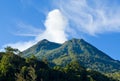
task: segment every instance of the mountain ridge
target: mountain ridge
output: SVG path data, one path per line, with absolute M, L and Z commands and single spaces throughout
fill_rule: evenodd
M 40 51 L 38 50 L 46 50 L 42 52 L 44 52 L 48 50 L 51 50 L 56 48 L 62 45 L 60 44 L 51 42 L 46 39 L 44 39 L 38 42 L 38 43 L 27 49 L 23 51 L 23 53 L 27 53 L 25 54 L 30 56 L 32 54 L 36 54 Z M 51 46 L 51 48 L 47 47 L 50 46 Z M 31 51 L 32 49 L 32 53 Z M 29 53 L 29 51 L 30 51 L 30 52 Z M 27 56 L 25 56 L 25 57 L 26 57 Z
M 74 38 L 72 39 L 67 41 L 62 44 L 55 43 L 53 42 L 49 42 L 49 41 L 45 39 L 41 41 L 35 45 L 24 51 L 23 52 L 22 58 L 23 57 L 28 57 L 33 54 L 37 57 L 38 57 L 39 60 L 42 60 L 44 58 L 53 63 L 57 65 L 64 66 L 67 64 L 68 64 L 73 61 L 77 61 L 81 64 L 87 68 L 97 70 L 95 71 L 104 72 L 112 72 L 120 70 L 120 62 L 116 60 L 113 59 L 109 56 L 92 45 L 87 42 L 83 39 L 78 39 Z M 31 52 L 31 50 L 36 50 L 32 48 L 36 48 L 35 47 L 39 48 L 38 52 Z M 46 49 L 40 49 L 45 47 L 46 47 L 47 47 L 47 51 Z M 42 47 L 37 47 L 40 46 Z

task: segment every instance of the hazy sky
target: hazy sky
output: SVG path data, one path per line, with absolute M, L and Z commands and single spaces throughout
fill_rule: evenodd
M 72 38 L 82 38 L 107 54 L 117 60 L 120 60 L 120 42 L 119 44 L 120 38 L 120 0 L 0 0 L 0 49 L 3 50 L 3 48 L 7 46 L 11 46 L 15 48 L 19 48 L 21 51 L 26 49 L 43 39 L 47 39 L 54 42 L 62 43 Z

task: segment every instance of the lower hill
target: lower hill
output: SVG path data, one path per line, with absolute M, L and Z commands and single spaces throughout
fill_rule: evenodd
M 48 62 L 44 61 L 45 62 L 37 60 L 37 58 L 36 57 L 32 55 L 31 57 L 25 59 L 20 57 L 20 56 L 14 54 L 14 50 L 11 48 L 13 50 L 8 50 L 5 52 L 0 53 L 0 81 L 117 81 L 112 79 L 113 78 L 108 78 L 108 77 L 98 72 L 90 70 L 86 70 L 86 68 L 85 68 L 78 63 L 77 61 L 71 62 L 64 67 L 56 66 L 55 66 L 52 68 L 48 67 L 47 63 Z
M 80 64 L 86 68 L 89 69 L 101 72 L 106 73 L 116 72 L 120 70 L 120 62 L 116 60 L 113 59 L 106 54 L 95 47 L 84 40 L 82 39 L 71 39 L 73 40 L 66 41 L 66 42 L 62 44 L 58 44 L 53 42 L 49 42 L 48 40 L 43 40 L 38 43 L 35 45 L 24 51 L 23 50 L 23 54 L 21 56 L 25 58 L 26 57 L 30 57 L 28 56 L 34 55 L 40 60 L 45 59 L 49 61 L 52 65 L 54 64 L 60 66 L 65 66 L 71 62 L 76 61 L 80 63 L 78 64 Z M 38 49 L 36 52 L 36 48 Z

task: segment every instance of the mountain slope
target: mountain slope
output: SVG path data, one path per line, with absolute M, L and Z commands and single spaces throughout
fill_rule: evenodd
M 57 48 L 61 46 L 61 44 L 53 43 L 54 42 L 49 42 L 49 41 L 45 39 L 41 41 L 34 45 L 30 48 L 26 49 L 28 50 L 23 51 L 23 53 L 22 57 L 28 57 L 32 55 L 33 54 L 35 54 L 35 56 L 39 56 L 39 54 L 42 55 L 46 53 L 47 51 Z
M 90 70 L 89 71 L 87 70 L 78 63 L 76 62 L 72 62 L 64 67 L 65 68 L 61 67 L 57 68 L 59 66 L 57 66 L 53 69 L 54 68 L 49 68 L 47 64 L 41 61 L 39 61 L 33 56 L 29 58 L 24 59 L 19 56 L 14 54 L 14 52 L 10 53 L 12 52 L 7 52 L 3 53 L 4 52 L 0 53 L 0 55 L 2 54 L 0 61 L 0 81 L 118 81 L 116 80 L 111 79 L 113 78 L 108 78 L 108 77 L 98 72 L 97 72 Z
M 89 69 L 91 69 L 101 72 L 112 72 L 120 70 L 120 62 L 113 59 L 104 53 L 93 46 L 82 39 L 74 39 L 67 41 L 61 45 L 59 44 L 53 43 L 53 41 L 51 45 L 48 44 L 52 42 L 48 42 L 46 43 L 41 45 L 41 43 L 39 43 L 35 45 L 39 50 L 36 52 L 34 52 L 35 56 L 36 56 L 40 59 L 45 58 L 49 61 L 50 61 L 56 64 L 56 65 L 65 66 L 67 64 L 68 64 L 73 61 L 77 61 L 85 67 Z M 23 54 L 23 56 L 28 56 L 34 53 L 30 50 L 34 50 L 35 47 L 34 46 L 30 48 L 29 49 L 24 51 Z M 42 46 L 43 47 L 47 47 L 47 49 L 43 49 L 41 49 Z M 48 49 L 48 48 L 51 48 L 52 46 L 52 49 Z M 40 42 L 46 41 L 44 40 Z M 41 47 L 39 47 L 38 46 L 40 45 Z

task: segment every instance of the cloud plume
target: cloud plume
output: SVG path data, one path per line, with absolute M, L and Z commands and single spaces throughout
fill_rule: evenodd
M 62 43 L 67 40 L 67 36 L 65 32 L 66 31 L 67 21 L 67 20 L 58 9 L 56 9 L 50 12 L 49 13 L 46 20 L 44 24 L 45 24 L 45 29 L 46 27 L 45 31 L 36 38 L 38 40 L 42 38 L 43 39 L 47 39 L 54 42 L 61 43 Z
M 18 48 L 21 52 L 22 51 L 30 47 L 35 44 L 39 41 L 43 39 L 49 39 L 47 40 L 59 43 L 62 43 L 67 40 L 67 36 L 65 32 L 66 31 L 67 21 L 67 20 L 58 9 L 57 9 L 50 11 L 48 14 L 46 19 L 44 23 L 45 27 L 45 30 L 42 30 L 38 29 L 38 30 L 32 26 L 30 25 L 26 25 L 22 23 L 19 23 L 18 26 L 20 27 L 24 27 L 21 29 L 26 28 L 27 28 L 30 30 L 26 32 L 28 33 L 24 33 L 24 34 L 21 32 L 20 31 L 18 35 L 22 36 L 35 36 L 35 39 L 33 40 L 28 41 L 24 42 L 19 42 L 11 44 L 7 44 L 2 47 L 10 46 L 14 48 Z M 34 35 L 32 34 L 34 33 L 36 32 L 36 34 Z M 39 33 L 37 32 L 40 31 Z M 34 31 L 31 31 L 32 30 Z

